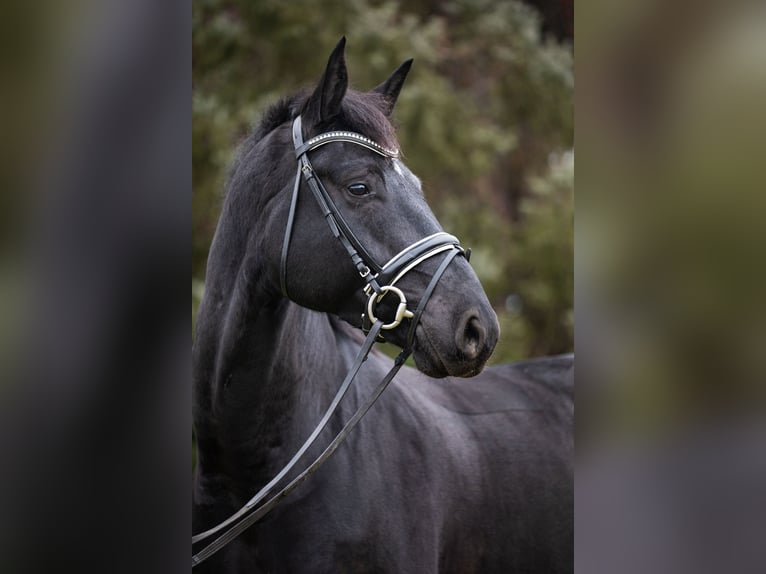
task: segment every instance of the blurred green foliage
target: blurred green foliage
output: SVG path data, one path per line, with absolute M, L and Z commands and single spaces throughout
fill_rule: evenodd
M 473 247 L 473 263 L 500 318 L 504 332 L 493 361 L 502 361 L 573 350 L 573 74 L 572 47 L 541 36 L 539 15 L 526 4 L 497 0 L 407 1 L 352 0 L 319 5 L 314 1 L 195 0 L 193 7 L 193 188 L 192 316 L 202 292 L 207 251 L 217 222 L 226 170 L 238 142 L 248 133 L 266 107 L 282 96 L 303 87 L 312 87 L 324 69 L 327 57 L 341 35 L 348 37 L 347 60 L 352 87 L 366 90 L 380 83 L 401 61 L 414 56 L 415 64 L 397 105 L 395 117 L 406 162 L 423 181 L 425 194 L 445 229 L 460 236 L 464 244 Z

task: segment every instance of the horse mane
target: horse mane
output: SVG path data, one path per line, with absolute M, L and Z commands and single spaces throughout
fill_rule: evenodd
M 296 117 L 306 98 L 305 94 L 297 93 L 289 96 L 280 98 L 277 102 L 268 107 L 263 113 L 258 124 L 250 135 L 253 145 L 257 143 L 278 127 Z

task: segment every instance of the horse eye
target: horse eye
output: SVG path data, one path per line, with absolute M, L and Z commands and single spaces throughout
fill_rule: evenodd
M 369 191 L 366 185 L 359 183 L 348 186 L 348 190 L 355 196 L 363 196 L 370 192 Z

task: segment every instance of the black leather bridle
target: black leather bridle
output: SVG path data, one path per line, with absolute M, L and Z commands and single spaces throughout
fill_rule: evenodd
M 365 282 L 364 291 L 368 298 L 362 317 L 362 326 L 367 336 L 350 370 L 318 425 L 283 469 L 235 514 L 209 530 L 192 536 L 192 545 L 221 533 L 214 541 L 192 556 L 192 567 L 203 562 L 272 510 L 280 501 L 318 469 L 337 449 L 389 384 L 411 353 L 417 325 L 438 282 L 452 260 L 459 255 L 470 258 L 470 250 L 464 250 L 454 236 L 441 232 L 426 237 L 408 246 L 383 265 L 378 265 L 347 224 L 314 171 L 308 156 L 310 151 L 332 142 L 349 142 L 366 148 L 384 157 L 394 159 L 398 157 L 398 150 L 391 150 L 358 133 L 345 131 L 334 131 L 321 134 L 304 143 L 300 115 L 293 121 L 292 136 L 298 165 L 280 259 L 280 284 L 283 295 L 287 296 L 287 261 L 301 180 L 305 181 L 312 192 L 332 233 L 343 245 L 360 275 Z M 406 341 L 394 364 L 366 402 L 362 404 L 340 432 L 317 458 L 278 492 L 266 500 L 278 484 L 295 466 L 320 435 L 339 405 L 376 341 L 382 340 L 381 331 L 394 329 L 405 319 L 411 320 Z M 407 273 L 424 261 L 441 253 L 446 254 L 423 293 L 415 311 L 408 310 L 406 296 L 395 284 Z M 387 323 L 375 316 L 375 308 L 387 293 L 393 293 L 400 298 L 393 320 Z
M 308 157 L 309 152 L 331 142 L 349 142 L 366 148 L 384 157 L 395 159 L 399 156 L 398 150 L 389 149 L 358 133 L 346 131 L 334 131 L 321 134 L 304 143 L 302 134 L 301 117 L 297 116 L 293 122 L 292 135 L 298 166 L 280 259 L 280 284 L 283 295 L 288 298 L 287 283 L 287 262 L 301 178 L 308 184 L 332 233 L 343 245 L 357 270 L 366 283 L 364 289 L 369 301 L 362 316 L 363 329 L 367 332 L 376 319 L 374 313 L 375 307 L 389 291 L 396 294 L 400 300 L 394 320 L 381 326 L 383 330 L 390 330 L 399 325 L 404 318 L 413 319 L 413 313 L 407 310 L 406 296 L 395 285 L 405 274 L 430 257 L 448 251 L 470 257 L 470 250 L 463 250 L 457 238 L 444 232 L 436 233 L 412 244 L 393 257 L 383 265 L 379 265 L 355 235 L 340 213 L 321 181 L 317 176 Z M 412 321 L 412 338 L 417 321 Z

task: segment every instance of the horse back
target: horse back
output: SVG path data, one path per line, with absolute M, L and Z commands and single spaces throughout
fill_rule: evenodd
M 572 568 L 573 544 L 573 403 L 574 381 L 572 355 L 537 359 L 489 368 L 475 378 L 432 380 L 421 388 L 421 400 L 435 406 L 433 426 L 442 429 L 442 453 L 452 461 L 443 463 L 452 473 L 441 480 L 449 496 L 444 497 L 452 506 L 447 514 L 455 519 L 444 524 L 439 572 L 569 572 Z

